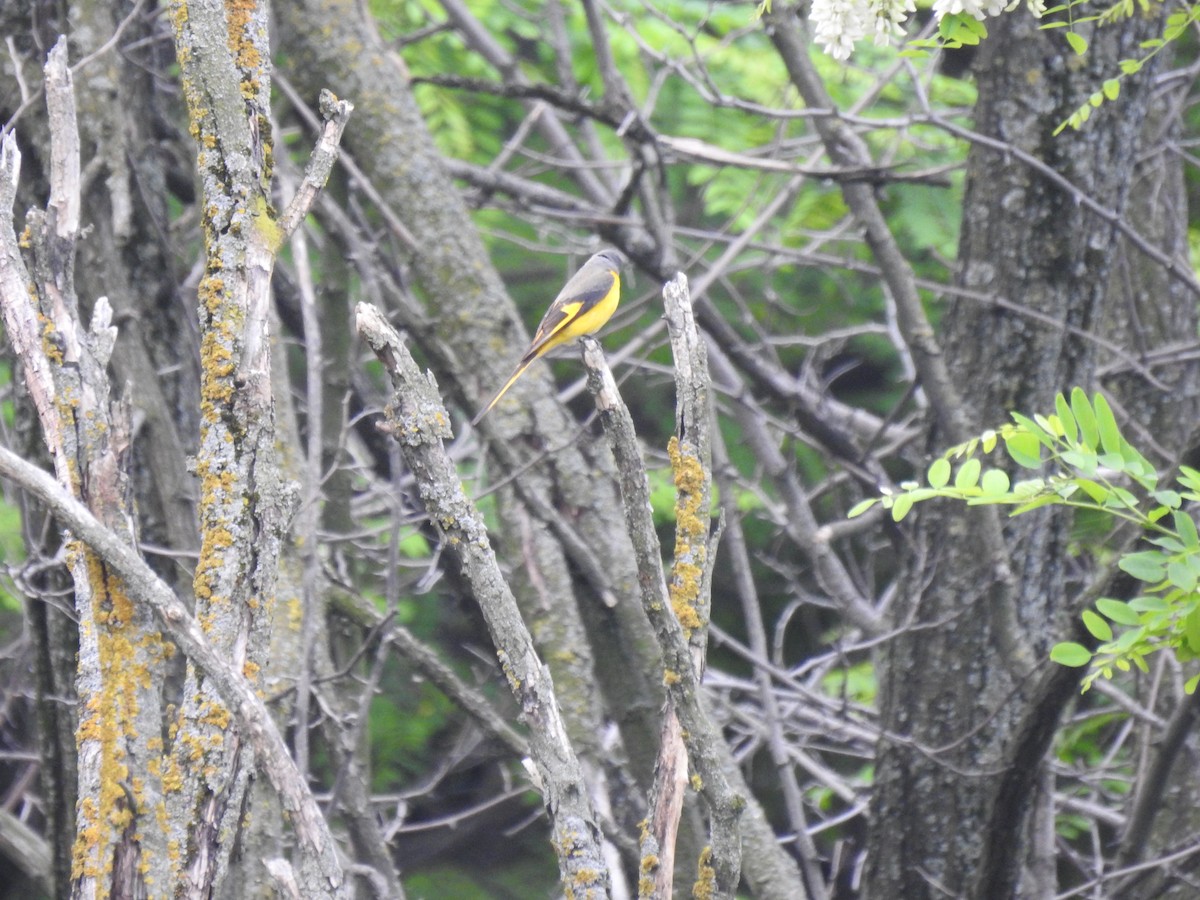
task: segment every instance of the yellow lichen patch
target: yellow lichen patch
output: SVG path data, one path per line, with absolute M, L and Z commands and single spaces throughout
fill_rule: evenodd
M 182 771 L 176 759 L 172 757 L 167 759 L 165 770 L 162 776 L 162 784 L 164 792 L 176 792 L 182 789 L 183 783 Z
M 227 708 L 221 703 L 210 701 L 206 701 L 201 704 L 198 720 L 203 723 L 224 730 L 229 727 L 230 719 L 230 714 Z
M 680 681 L 680 677 L 678 673 L 669 669 L 665 669 L 663 676 L 663 684 L 668 687 L 678 683 Z
M 699 775 L 695 773 L 693 773 L 690 778 L 690 784 L 693 790 L 697 792 L 701 791 L 703 787 L 703 781 Z
M 169 18 L 173 29 L 177 35 L 182 36 L 182 30 L 189 22 L 187 3 L 176 3 L 169 5 Z M 186 46 L 185 42 L 179 41 L 180 46 Z
M 215 550 L 221 550 L 226 549 L 232 546 L 234 542 L 234 538 L 231 532 L 225 528 L 217 527 L 209 530 L 207 533 L 211 547 Z
M 502 671 L 509 683 L 514 693 L 519 692 L 522 686 L 522 683 L 513 670 L 510 664 L 508 656 L 504 651 L 498 651 L 498 658 L 501 665 Z
M 245 678 L 252 683 L 256 681 L 260 672 L 260 667 L 257 663 L 247 660 L 243 666 L 243 673 Z
M 210 272 L 202 278 L 198 286 L 198 298 L 202 307 L 211 315 L 216 315 L 219 311 L 223 302 L 226 298 L 224 279 Z M 215 208 L 208 211 L 211 218 L 215 218 L 217 211 Z
M 705 506 L 705 492 L 706 478 L 704 469 L 691 447 L 682 447 L 675 436 L 667 443 L 677 495 L 675 510 L 676 516 L 676 538 L 670 588 L 672 607 L 687 637 L 706 624 L 697 609 L 707 551 L 708 521 Z
M 600 874 L 598 870 L 590 868 L 580 868 L 573 873 L 571 885 L 567 895 L 585 898 L 595 897 L 595 886 L 600 882 Z M 581 888 L 583 893 L 577 893 Z
M 102 830 L 99 825 L 95 800 L 90 797 L 82 797 L 76 807 L 77 821 L 76 841 L 73 848 L 72 859 L 72 878 L 97 877 L 101 871 L 99 856 L 102 837 Z
M 59 342 L 58 332 L 52 320 L 43 315 L 39 314 L 38 318 L 42 328 L 42 337 L 41 342 L 42 350 L 47 359 L 59 366 L 64 362 Z
M 230 346 L 215 330 L 210 329 L 205 332 L 201 346 L 202 376 L 201 399 L 206 408 L 205 422 L 210 425 L 215 424 L 219 418 L 219 411 L 230 404 L 234 396 L 233 376 L 236 371 Z
M 701 852 L 698 862 L 698 878 L 693 886 L 692 895 L 695 900 L 710 900 L 717 895 L 716 874 L 712 864 L 712 851 L 710 846 L 706 846 Z
M 262 64 L 261 55 L 253 40 L 251 31 L 254 21 L 253 15 L 259 4 L 256 0 L 225 0 L 225 5 L 228 39 L 228 48 L 235 58 L 238 66 L 244 73 L 257 72 Z
M 699 596 L 702 574 L 702 570 L 694 564 L 677 562 L 673 567 L 670 591 L 672 608 L 687 636 L 705 624 L 696 608 L 696 602 Z
M 654 877 L 660 865 L 660 858 L 655 854 L 646 854 L 641 857 L 639 866 L 638 893 L 639 897 L 651 896 L 655 888 Z
M 80 823 L 73 852 L 73 871 L 76 877 L 101 877 L 111 870 L 113 842 L 134 823 L 138 805 L 147 792 L 142 777 L 132 778 L 128 762 L 130 749 L 138 737 L 139 692 L 152 684 L 147 662 L 161 657 L 161 639 L 156 631 L 140 632 L 134 621 L 136 611 L 121 581 L 90 549 L 76 545 L 71 548 L 78 579 L 81 564 L 87 582 L 100 676 L 99 686 L 82 698 L 85 712 L 76 731 L 81 755 L 98 758 L 97 787 L 78 804 Z
M 283 233 L 277 223 L 270 205 L 264 196 L 258 194 L 253 201 L 252 216 L 254 224 L 266 247 L 272 252 L 277 251 L 283 242 Z
M 219 340 L 215 332 L 209 330 L 205 335 L 202 342 L 202 360 L 208 369 L 208 374 L 220 378 L 232 376 L 235 368 L 232 359 L 232 350 Z
M 210 610 L 197 613 L 197 619 L 203 632 L 207 634 L 211 633 L 214 628 L 218 623 L 218 618 L 215 612 Z M 210 595 L 210 604 L 218 601 L 220 599 L 215 595 Z M 199 596 L 199 590 L 196 590 L 197 596 Z
M 193 579 L 193 589 L 196 599 L 210 603 L 215 601 L 216 597 L 214 590 L 215 574 L 221 563 L 220 555 L 212 552 L 210 548 L 202 548 Z M 201 625 L 205 626 L 204 615 L 200 613 Z

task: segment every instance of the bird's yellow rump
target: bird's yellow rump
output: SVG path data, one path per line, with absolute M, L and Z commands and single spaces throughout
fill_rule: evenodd
M 606 249 L 592 256 L 566 284 L 549 308 L 538 327 L 533 340 L 510 377 L 500 390 L 472 421 L 472 425 L 476 424 L 491 410 L 534 360 L 571 339 L 595 333 L 608 321 L 618 306 L 620 290 L 620 270 L 623 260 L 618 250 Z

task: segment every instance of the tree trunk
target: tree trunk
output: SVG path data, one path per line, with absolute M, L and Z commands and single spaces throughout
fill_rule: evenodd
M 1195 332 L 1195 300 L 1156 263 L 1153 289 L 1137 279 L 1114 279 L 1119 265 L 1144 270 L 1145 256 L 1121 236 L 1117 223 L 1091 205 L 1116 212 L 1135 231 L 1164 217 L 1128 197 L 1135 179 L 1154 178 L 1153 189 L 1141 184 L 1137 193 L 1177 202 L 1178 174 L 1159 158 L 1154 169 L 1139 165 L 1148 148 L 1147 116 L 1155 97 L 1148 71 L 1124 82 L 1119 104 L 1102 107 L 1082 130 L 1051 134 L 1160 24 L 1137 19 L 1095 32 L 1087 55 L 1077 59 L 1057 33 L 1040 31 L 1028 15 L 1006 15 L 996 20 L 977 62 L 976 131 L 1001 145 L 976 143 L 970 154 L 960 253 L 960 283 L 1015 306 L 956 300 L 945 320 L 945 346 L 950 367 L 973 412 L 976 431 L 1001 424 L 1011 409 L 1029 413 L 1052 409 L 1054 394 L 1078 385 L 1137 398 L 1136 379 L 1106 383 L 1101 370 L 1116 360 L 1091 334 L 1103 335 L 1142 310 L 1140 336 L 1147 350 Z M 1031 862 L 1030 815 L 1057 718 L 1077 691 L 1077 673 L 1041 662 L 1033 670 L 1014 648 L 1032 648 L 1035 660 L 1044 660 L 1051 644 L 1070 635 L 1084 578 L 1072 557 L 1069 516 L 1038 512 L 1009 521 L 1003 529 L 1008 561 L 980 558 L 987 511 L 931 505 L 919 519 L 903 601 L 894 622 L 905 631 L 880 653 L 882 726 L 866 882 L 869 897 L 1030 897 L 1045 892 L 1021 874 Z M 1155 373 L 1178 386 L 1177 422 L 1193 420 L 1196 400 L 1194 366 Z M 1182 229 L 1175 218 L 1149 236 L 1168 258 L 1187 258 Z M 1156 430 L 1160 443 L 1178 453 L 1182 428 Z M 1062 174 L 1072 186 L 1053 183 L 1038 164 Z M 1132 401 L 1127 408 L 1140 419 L 1145 407 Z M 929 449 L 944 449 L 945 439 L 934 436 Z

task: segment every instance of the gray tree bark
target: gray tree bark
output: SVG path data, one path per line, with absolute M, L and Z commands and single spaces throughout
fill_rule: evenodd
M 955 301 L 946 317 L 944 347 L 976 431 L 1001 423 L 1010 411 L 1052 410 L 1054 394 L 1077 384 L 1114 394 L 1176 460 L 1197 407 L 1195 366 L 1165 366 L 1152 374 L 1173 388 L 1148 407 L 1147 367 L 1123 361 L 1086 333 L 1106 335 L 1134 321 L 1147 352 L 1196 331 L 1195 298 L 1188 283 L 1132 245 L 1128 229 L 1139 231 L 1170 261 L 1186 260 L 1177 170 L 1156 152 L 1161 124 L 1148 113 L 1158 101 L 1149 72 L 1125 81 L 1119 104 L 1101 108 L 1083 130 L 1051 134 L 1160 24 L 1138 19 L 1094 32 L 1087 55 L 1077 59 L 1060 38 L 1023 14 L 997 19 L 975 65 L 979 92 L 975 128 L 985 138 L 971 149 L 959 260 L 961 284 L 1017 304 L 1018 310 L 969 301 Z M 906 555 L 912 562 L 894 624 L 904 631 L 880 653 L 883 724 L 865 882 L 869 897 L 1037 897 L 1054 888 L 1022 872 L 1033 860 L 1030 816 L 1057 719 L 1078 689 L 1076 673 L 1043 662 L 1033 667 L 1008 648 L 1027 647 L 1042 661 L 1053 643 L 1069 636 L 1080 611 L 1083 576 L 1072 560 L 1069 516 L 1038 512 L 1004 525 L 1005 565 L 979 552 L 987 519 L 977 511 L 936 506 L 925 511 Z M 1173 424 L 1160 414 L 1166 396 L 1175 410 Z M 946 435 L 935 433 L 929 449 L 945 448 Z M 1103 377 L 1112 365 L 1126 374 L 1120 380 Z M 1132 268 L 1142 277 L 1113 277 Z

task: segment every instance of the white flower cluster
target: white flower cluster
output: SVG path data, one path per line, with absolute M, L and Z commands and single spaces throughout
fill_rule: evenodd
M 837 59 L 845 59 L 849 57 L 856 42 L 872 32 L 877 44 L 885 44 L 893 34 L 900 34 L 900 25 L 915 8 L 913 0 L 812 0 L 810 19 L 814 27 L 814 36 L 828 54 Z
M 810 16 L 816 41 L 823 46 L 824 51 L 835 59 L 845 59 L 849 57 L 856 42 L 872 33 L 875 44 L 885 44 L 892 36 L 902 33 L 901 25 L 915 9 L 914 0 L 812 0 Z M 1019 0 L 934 0 L 933 11 L 939 20 L 946 15 L 968 14 L 979 21 L 1017 7 Z M 1035 16 L 1040 16 L 1045 10 L 1044 0 L 1027 0 L 1027 4 Z

